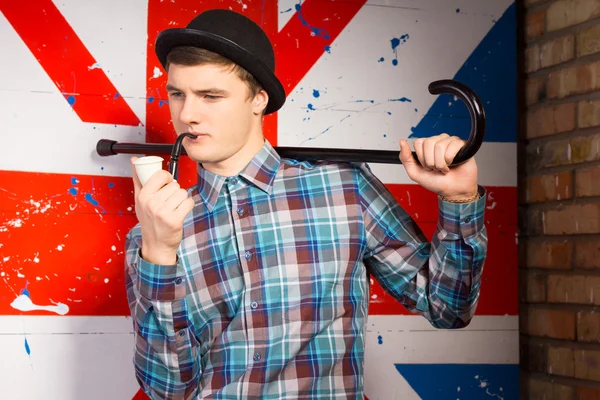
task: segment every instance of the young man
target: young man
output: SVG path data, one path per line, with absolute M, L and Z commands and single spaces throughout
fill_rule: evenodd
M 135 373 L 141 387 L 152 399 L 241 398 L 287 399 L 363 398 L 363 367 L 365 327 L 369 300 L 368 273 L 409 310 L 423 316 L 438 328 L 459 328 L 468 325 L 476 307 L 487 246 L 484 219 L 485 191 L 477 185 L 477 168 L 474 158 L 457 167 L 447 168 L 465 142 L 448 134 L 415 141 L 416 163 L 406 140 L 400 143 L 402 163 L 411 179 L 439 195 L 439 227 L 430 244 L 413 221 L 365 164 L 282 160 L 261 132 L 262 115 L 277 111 L 285 101 L 284 90 L 274 74 L 274 52 L 264 32 L 250 20 L 231 11 L 214 10 L 199 15 L 185 29 L 171 29 L 159 34 L 155 50 L 168 75 L 169 106 L 176 133 L 191 132 L 199 137 L 182 141 L 188 155 L 198 163 L 198 184 L 186 191 L 164 170 L 154 174 L 142 188 L 134 170 L 136 214 L 140 223 L 128 234 L 126 268 L 127 288 L 135 335 Z

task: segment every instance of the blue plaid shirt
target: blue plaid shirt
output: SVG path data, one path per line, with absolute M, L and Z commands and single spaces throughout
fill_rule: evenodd
M 487 236 L 484 224 L 485 190 L 480 188 L 481 199 L 464 205 L 439 201 L 440 221 L 431 244 L 409 216 L 365 164 L 281 160 L 267 140 L 263 148 L 238 176 L 223 178 L 198 167 L 199 183 L 188 191 L 196 205 L 185 221 L 176 265 L 154 265 L 140 258 L 141 234 L 139 224 L 129 232 L 126 242 L 126 281 L 135 339 L 134 372 L 143 390 L 153 399 L 194 399 L 208 397 L 215 399 L 261 398 L 265 399 L 344 398 L 363 399 L 363 367 L 365 328 L 369 303 L 369 275 L 410 311 L 421 315 L 437 328 L 458 328 L 466 326 L 473 317 L 479 295 L 482 271 L 487 249 Z

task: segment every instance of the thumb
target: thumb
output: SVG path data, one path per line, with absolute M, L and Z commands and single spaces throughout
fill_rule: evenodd
M 132 170 L 132 175 L 134 186 L 134 193 L 136 197 L 140 190 L 141 190 L 142 186 L 138 176 L 137 175 L 134 163 L 138 158 L 139 157 L 131 157 L 130 162 L 131 160 Z
M 412 177 L 419 171 L 420 165 L 417 160 L 413 154 L 407 141 L 401 138 L 400 143 L 400 153 L 399 158 L 410 177 Z

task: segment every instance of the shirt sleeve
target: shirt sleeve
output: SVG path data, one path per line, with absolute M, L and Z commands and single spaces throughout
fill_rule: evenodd
M 401 206 L 381 181 L 374 176 L 365 164 L 359 190 L 363 212 L 367 241 L 364 259 L 367 269 L 387 293 L 403 304 L 410 312 L 424 316 L 434 327 L 449 329 L 466 327 L 473 317 L 478 302 L 483 269 L 487 251 L 487 234 L 484 222 L 486 190 L 479 185 L 480 199 L 469 203 L 461 204 L 438 200 L 439 217 L 437 227 L 430 243 L 416 223 Z
M 141 235 L 137 226 L 127 235 L 126 248 L 125 276 L 128 301 L 133 321 L 135 350 L 133 359 L 136 379 L 143 390 L 151 399 L 193 399 L 197 395 L 200 370 L 198 351 L 199 345 L 188 317 L 188 309 L 186 301 L 186 275 L 178 257 L 176 265 L 159 265 L 146 262 L 140 255 Z

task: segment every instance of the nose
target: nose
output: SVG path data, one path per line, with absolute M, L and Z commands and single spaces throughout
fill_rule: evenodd
M 187 96 L 184 101 L 179 117 L 182 123 L 191 126 L 199 124 L 201 120 L 201 116 L 200 103 L 192 96 Z

